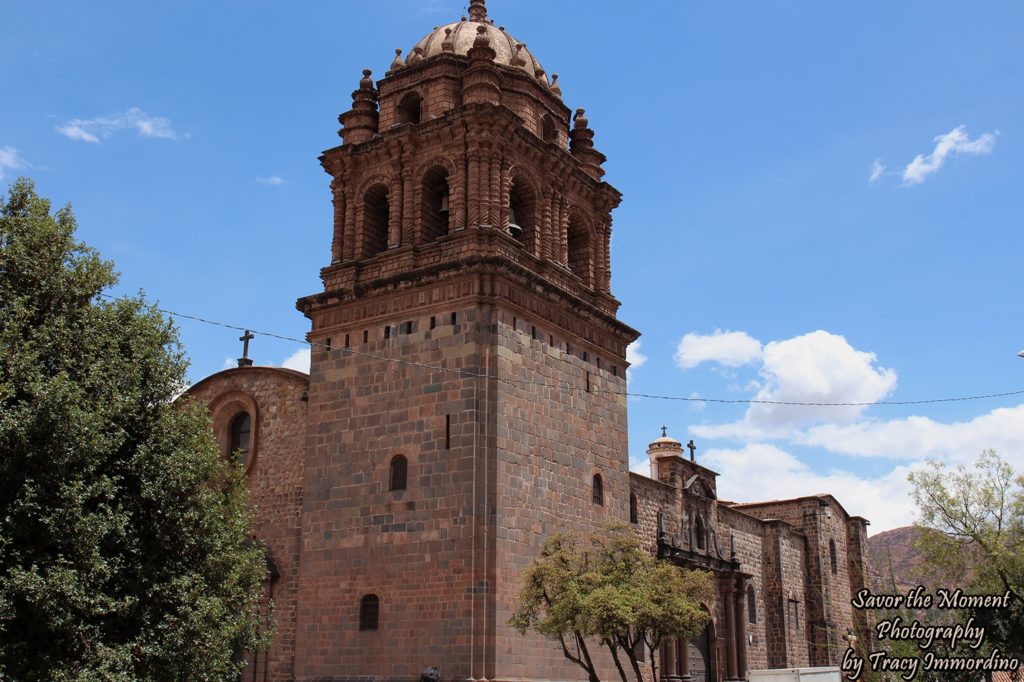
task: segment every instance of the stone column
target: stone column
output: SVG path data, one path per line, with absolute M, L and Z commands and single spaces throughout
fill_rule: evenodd
M 747 637 L 746 626 L 747 622 L 746 601 L 746 590 L 747 580 L 745 576 L 739 576 L 736 582 L 737 595 L 735 606 L 735 612 L 738 673 L 742 679 L 746 679 L 747 669 Z
M 350 190 L 345 190 L 345 212 L 344 233 L 342 243 L 342 260 L 353 260 L 356 256 L 357 251 L 356 240 L 356 203 L 353 194 Z
M 332 243 L 331 257 L 332 263 L 340 262 L 343 256 L 346 207 L 344 192 L 339 187 L 333 187 L 334 219 L 334 227 Z
M 546 187 L 542 192 L 541 202 L 542 201 L 541 221 L 539 233 L 539 241 L 540 249 L 538 255 L 542 258 L 549 260 L 553 260 L 553 255 L 551 235 L 552 231 L 553 215 L 552 206 L 554 199 L 553 192 Z
M 400 244 L 405 245 L 419 243 L 422 238 L 420 226 L 422 221 L 415 220 L 418 202 L 421 198 L 414 177 L 412 164 L 408 162 L 401 174 L 402 200 L 402 212 L 400 236 Z
M 693 679 L 690 671 L 689 650 L 689 641 L 679 638 L 678 643 L 679 647 L 678 651 L 680 678 L 681 682 L 689 682 Z
M 480 192 L 479 174 L 480 160 L 480 154 L 476 150 L 469 153 L 467 192 L 466 200 L 467 206 L 467 226 L 472 227 L 477 227 L 480 223 L 480 204 L 479 200 Z
M 666 682 L 678 682 L 680 679 L 677 668 L 676 647 L 676 640 L 669 640 L 662 645 L 664 656 L 661 679 Z
M 735 612 L 734 597 L 735 585 L 733 579 L 727 579 L 723 585 L 723 608 L 726 625 L 726 636 L 727 680 L 733 681 L 741 679 L 737 676 L 737 658 Z

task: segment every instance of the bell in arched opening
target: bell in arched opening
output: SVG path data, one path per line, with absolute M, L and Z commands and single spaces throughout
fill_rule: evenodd
M 509 209 L 509 226 L 508 231 L 511 236 L 518 240 L 522 240 L 523 230 L 521 226 L 517 223 L 516 214 L 514 208 L 510 206 Z

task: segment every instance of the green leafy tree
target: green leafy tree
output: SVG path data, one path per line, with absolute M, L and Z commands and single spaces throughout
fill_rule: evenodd
M 524 572 L 517 610 L 509 623 L 523 634 L 531 629 L 560 643 L 564 656 L 585 670 L 591 682 L 600 682 L 588 641 L 608 649 L 623 682 L 628 682 L 627 664 L 637 682 L 642 682 L 643 676 L 638 651 L 647 649 L 652 679 L 657 679 L 655 651 L 668 638 L 690 638 L 700 633 L 711 616 L 702 606 L 714 603 L 714 589 L 710 574 L 702 571 L 685 571 L 667 562 L 658 560 L 645 550 L 629 528 L 613 525 L 582 538 L 570 532 L 550 537 L 542 547 L 540 554 Z
M 236 677 L 243 651 L 257 647 L 264 619 L 258 608 L 266 566 L 262 548 L 252 542 L 247 498 L 240 472 L 221 460 L 202 406 L 172 402 L 184 385 L 185 362 L 174 327 L 140 299 L 105 301 L 99 295 L 117 280 L 111 264 L 74 238 L 76 224 L 69 206 L 51 215 L 49 202 L 37 196 L 29 180 L 15 182 L 0 207 L 0 680 L 221 680 Z
M 977 594 L 1011 594 L 1008 608 L 971 610 L 966 613 L 986 628 L 986 650 L 997 647 L 1001 653 L 1024 658 L 1024 478 L 990 449 L 978 458 L 973 471 L 961 466 L 952 469 L 938 462 L 929 462 L 927 468 L 910 475 L 914 498 L 919 510 L 921 531 L 918 535 L 918 544 L 930 564 L 964 586 L 966 592 Z

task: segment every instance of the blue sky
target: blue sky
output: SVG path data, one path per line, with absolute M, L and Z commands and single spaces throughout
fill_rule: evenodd
M 1018 3 L 612 2 L 489 0 L 489 15 L 527 45 L 550 73 L 558 73 L 566 105 L 586 108 L 598 148 L 608 156 L 606 179 L 625 195 L 614 215 L 613 284 L 623 320 L 643 332 L 629 389 L 644 394 L 837 402 L 905 401 L 1024 390 L 1021 274 L 1024 149 L 1023 5 Z M 363 67 L 382 77 L 398 46 L 407 51 L 434 26 L 458 19 L 466 2 L 399 2 L 5 3 L 0 44 L 0 183 L 28 174 L 55 204 L 73 203 L 82 238 L 118 264 L 120 294 L 143 290 L 169 309 L 298 338 L 309 328 L 293 302 L 320 289 L 318 269 L 329 260 L 331 213 L 328 179 L 315 157 L 338 142 L 336 116 L 347 108 Z M 870 518 L 875 532 L 912 520 L 905 472 L 927 457 L 966 463 L 990 446 L 1024 470 L 1024 395 L 977 401 L 859 408 L 773 408 L 635 398 L 630 400 L 630 460 L 642 471 L 645 447 L 664 422 L 680 440 L 696 439 L 700 460 L 721 472 L 720 494 L 744 500 L 833 491 L 850 511 Z M 238 332 L 180 319 L 193 381 L 220 369 L 239 354 Z M 260 336 L 252 344 L 253 357 L 260 364 L 282 364 L 301 346 Z

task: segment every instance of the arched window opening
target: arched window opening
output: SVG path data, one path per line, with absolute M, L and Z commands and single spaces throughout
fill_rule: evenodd
M 542 117 L 542 138 L 545 142 L 558 143 L 558 130 L 553 117 L 547 114 Z
M 373 631 L 378 630 L 379 624 L 379 596 L 372 594 L 368 594 L 363 596 L 360 602 L 359 621 L 359 629 L 362 631 Z
M 509 233 L 526 246 L 528 250 L 534 251 L 535 232 L 534 219 L 536 207 L 536 196 L 530 184 L 524 180 L 514 178 L 509 189 Z
M 748 623 L 753 624 L 757 624 L 756 605 L 755 592 L 752 585 L 747 587 L 747 592 L 746 596 L 747 600 Z
M 417 124 L 421 121 L 422 103 L 422 99 L 418 93 L 414 92 L 409 92 L 401 98 L 398 108 L 398 122 L 402 124 L 406 123 Z
M 829 550 L 830 556 L 831 572 L 833 575 L 837 574 L 838 567 L 837 560 L 837 555 L 835 543 L 833 539 L 829 539 Z
M 630 493 L 630 523 L 634 524 L 638 524 L 638 502 L 637 497 L 634 493 Z
M 390 218 L 389 196 L 387 187 L 379 183 L 370 188 L 364 196 L 363 237 L 363 257 L 371 257 L 386 250 L 388 246 L 388 234 Z
M 443 167 L 434 167 L 424 175 L 422 183 L 421 229 L 422 241 L 427 242 L 432 241 L 447 234 L 449 227 L 449 208 L 450 190 L 448 182 L 448 170 Z
M 229 442 L 228 455 L 235 460 L 238 465 L 244 468 L 248 465 L 249 459 L 251 424 L 251 420 L 250 415 L 246 412 L 242 412 L 232 418 L 229 427 Z
M 592 502 L 596 505 L 603 506 L 603 481 L 600 474 L 594 474 L 592 482 Z
M 697 516 L 694 526 L 695 540 L 695 546 L 700 550 L 704 550 L 706 547 L 706 531 L 704 523 L 701 517 Z
M 585 285 L 590 286 L 591 276 L 591 249 L 589 233 L 582 221 L 576 216 L 572 216 L 569 223 L 567 236 L 568 268 L 583 281 Z
M 391 460 L 390 471 L 390 481 L 389 490 L 396 491 L 405 490 L 407 486 L 407 470 L 408 466 L 407 459 L 402 455 L 397 455 Z

